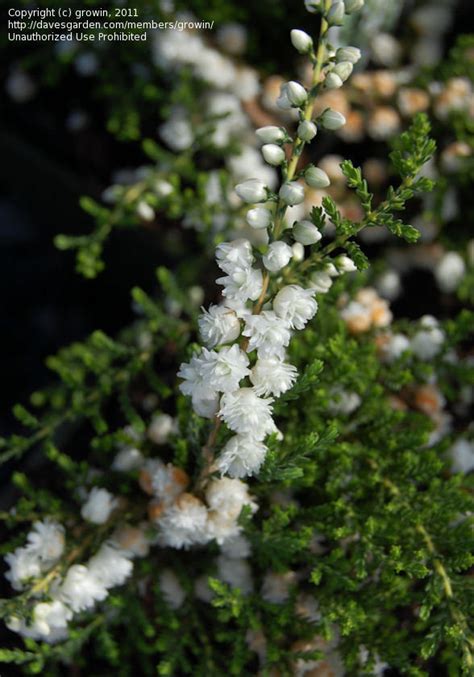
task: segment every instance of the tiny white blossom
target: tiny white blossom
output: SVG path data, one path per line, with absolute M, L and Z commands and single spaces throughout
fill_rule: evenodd
M 112 469 L 121 472 L 128 472 L 138 468 L 142 465 L 144 458 L 140 451 L 138 449 L 131 447 L 127 447 L 120 450 L 116 455 L 112 463 Z
M 264 202 L 267 198 L 267 188 L 264 182 L 258 179 L 249 179 L 235 186 L 235 190 L 237 194 L 244 202 L 253 203 Z
M 314 244 L 321 240 L 322 236 L 320 232 L 316 226 L 311 222 L 307 220 L 303 220 L 296 223 L 293 229 L 293 235 L 296 241 L 306 246 Z
M 330 275 L 323 271 L 318 271 L 313 273 L 310 279 L 310 287 L 317 293 L 327 293 L 331 287 L 333 283 L 333 281 Z
M 311 50 L 313 46 L 313 42 L 310 36 L 304 31 L 297 29 L 292 29 L 290 35 L 292 44 L 301 54 L 305 54 Z
M 445 340 L 444 332 L 436 326 L 430 328 L 428 327 L 417 332 L 413 337 L 411 341 L 411 348 L 414 354 L 421 360 L 429 361 L 435 357 L 441 350 Z
M 238 268 L 227 276 L 219 278 L 215 281 L 224 287 L 222 294 L 226 299 L 244 302 L 250 299 L 254 301 L 258 299 L 263 289 L 263 278 L 261 270 L 252 268 Z
M 87 501 L 84 504 L 81 509 L 81 516 L 88 521 L 97 524 L 102 524 L 107 521 L 112 511 L 117 506 L 117 501 L 110 492 L 103 488 L 94 487 L 89 494 Z
M 291 336 L 289 323 L 277 316 L 275 312 L 271 311 L 263 311 L 258 315 L 251 315 L 247 317 L 243 335 L 249 338 L 248 353 L 257 349 L 259 357 L 270 357 L 274 355 L 283 357 L 285 352 L 285 347 L 288 346 Z
M 29 579 L 38 577 L 42 571 L 40 560 L 36 553 L 30 551 L 24 548 L 17 548 L 14 552 L 6 554 L 4 559 L 9 568 L 5 576 L 15 590 L 23 590 L 23 582 Z
M 267 450 L 266 446 L 261 442 L 255 440 L 254 438 L 242 435 L 235 435 L 225 445 L 217 461 L 217 466 L 222 473 L 227 474 L 234 478 L 240 478 L 253 475 L 258 472 L 264 461 Z
M 194 355 L 191 359 L 189 363 L 182 363 L 177 374 L 184 381 L 178 386 L 182 393 L 197 399 L 213 400 L 216 394 L 214 389 L 210 387 L 202 372 L 202 358 L 198 355 Z
M 59 589 L 58 593 L 61 600 L 65 602 L 74 612 L 79 612 L 91 607 L 98 601 L 104 600 L 107 596 L 107 589 L 89 570 L 87 566 L 79 564 L 75 564 L 70 567 L 62 584 Z
M 237 390 L 240 380 L 251 373 L 248 367 L 249 361 L 247 355 L 241 351 L 238 345 L 235 344 L 231 346 L 222 348 L 219 352 L 213 351 L 209 351 L 204 347 L 199 358 L 201 364 L 200 371 L 203 379 L 207 381 L 213 390 L 221 392 L 227 392 Z
M 304 187 L 302 184 L 295 181 L 290 181 L 282 185 L 279 191 L 279 195 L 282 201 L 286 204 L 291 206 L 299 204 L 304 201 L 305 194 Z
M 451 293 L 455 291 L 459 285 L 465 273 L 466 268 L 463 258 L 456 252 L 452 251 L 444 254 L 444 255 L 438 263 L 435 269 L 435 275 L 439 288 L 446 293 Z
M 330 179 L 325 171 L 311 164 L 305 171 L 304 175 L 306 183 L 311 187 L 317 189 L 327 188 L 330 184 Z
M 204 418 L 212 419 L 216 414 L 219 408 L 219 397 L 216 393 L 210 397 L 206 397 L 199 395 L 194 394 L 192 397 L 192 402 L 193 408 L 196 414 Z
M 226 274 L 232 274 L 237 268 L 247 268 L 252 265 L 254 258 L 252 252 L 252 246 L 248 240 L 243 238 L 228 242 L 220 243 L 216 248 L 216 258 L 217 264 Z
M 340 414 L 344 415 L 348 415 L 354 412 L 360 405 L 362 401 L 360 397 L 357 393 L 344 390 L 343 388 L 337 386 L 332 389 L 332 398 L 329 403 L 328 407 L 331 414 L 336 415 Z
M 163 544 L 177 549 L 186 548 L 198 543 L 204 543 L 208 538 L 206 533 L 207 513 L 206 506 L 196 497 L 188 493 L 183 493 L 178 498 L 176 502 L 166 510 L 159 520 L 160 531 L 161 539 Z
M 265 359 L 259 358 L 251 371 L 250 379 L 257 394 L 265 396 L 272 395 L 278 397 L 292 387 L 296 380 L 298 372 L 296 368 L 292 365 L 284 362 L 276 357 L 269 357 Z
M 256 130 L 256 134 L 259 140 L 264 143 L 282 143 L 286 137 L 286 133 L 284 129 L 280 127 L 269 125 L 260 128 Z
M 256 207 L 249 210 L 246 215 L 246 221 L 252 228 L 256 229 L 260 229 L 267 228 L 271 224 L 273 216 L 270 210 L 265 207 Z
M 340 113 L 336 111 L 331 109 L 327 109 L 320 117 L 320 122 L 324 128 L 331 131 L 335 131 L 339 129 L 346 124 L 346 118 Z
M 283 149 L 279 145 L 275 144 L 265 144 L 262 148 L 262 153 L 264 158 L 267 163 L 274 166 L 278 166 L 284 162 L 286 157 Z
M 125 581 L 132 573 L 133 565 L 127 552 L 117 548 L 108 543 L 103 543 L 95 555 L 89 561 L 87 566 L 90 574 L 102 585 L 107 589 L 116 586 L 122 585 Z
M 249 493 L 247 484 L 240 480 L 224 477 L 219 479 L 213 479 L 207 484 L 205 497 L 210 509 L 219 513 L 229 519 L 237 520 L 244 506 L 249 506 L 253 514 L 259 508 L 253 500 Z
M 399 358 L 403 353 L 410 349 L 410 341 L 404 334 L 394 334 L 389 336 L 387 341 L 382 344 L 381 348 L 382 358 L 387 362 L 392 362 Z
M 33 610 L 33 630 L 45 637 L 49 636 L 54 630 L 66 628 L 68 622 L 72 617 L 72 612 L 64 603 L 59 600 L 54 600 L 51 602 L 43 602 L 36 604 Z
M 46 518 L 43 522 L 34 522 L 32 530 L 27 537 L 27 549 L 38 557 L 41 563 L 42 568 L 48 568 L 54 564 L 61 556 L 64 550 L 65 541 L 64 532 L 64 527 L 57 523 Z
M 290 246 L 281 241 L 275 241 L 270 244 L 266 253 L 263 257 L 263 262 L 266 268 L 271 272 L 277 272 L 288 264 L 292 257 L 293 252 Z
M 452 471 L 456 473 L 460 472 L 463 473 L 468 473 L 474 470 L 474 443 L 461 438 L 454 443 L 449 452 L 452 459 Z
M 241 388 L 233 392 L 224 394 L 221 399 L 221 407 L 218 414 L 232 431 L 245 435 L 252 435 L 256 440 L 261 440 L 267 435 L 277 430 L 271 415 L 273 398 L 260 398 L 252 388 Z
M 303 329 L 307 322 L 316 314 L 318 307 L 317 303 L 313 297 L 315 293 L 313 289 L 304 289 L 297 285 L 289 285 L 282 288 L 275 297 L 273 303 L 273 307 L 276 314 L 281 318 L 289 322 L 290 326 L 297 329 Z
M 161 413 L 153 417 L 147 431 L 148 438 L 157 445 L 162 445 L 166 443 L 171 433 L 175 432 L 175 420 L 168 414 Z
M 307 142 L 311 141 L 317 134 L 317 126 L 312 122 L 307 120 L 303 120 L 303 121 L 299 123 L 297 130 L 298 137 L 304 141 Z
M 207 310 L 203 308 L 203 313 L 198 319 L 198 324 L 201 336 L 204 342 L 209 347 L 214 347 L 215 345 L 233 342 L 239 337 L 241 329 L 240 322 L 236 315 L 235 311 L 223 305 L 216 305 L 212 304 Z

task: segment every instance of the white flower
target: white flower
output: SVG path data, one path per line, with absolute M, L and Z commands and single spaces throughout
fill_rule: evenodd
M 281 86 L 280 98 L 277 102 L 280 108 L 296 107 L 300 107 L 306 102 L 308 94 L 305 88 L 299 83 L 295 81 L 290 81 Z M 281 99 L 282 106 L 278 103 Z M 285 103 L 288 102 L 289 106 Z
M 336 54 L 336 60 L 339 64 L 339 62 L 348 61 L 353 64 L 357 63 L 361 57 L 361 53 L 360 49 L 350 46 L 346 47 L 342 47 L 337 49 Z
M 411 341 L 411 348 L 414 354 L 421 360 L 429 361 L 439 353 L 444 343 L 445 337 L 444 332 L 437 327 L 427 328 L 419 331 L 414 335 Z
M 284 362 L 276 357 L 271 356 L 265 359 L 259 358 L 251 371 L 250 379 L 257 394 L 265 396 L 272 395 L 278 397 L 292 387 L 296 380 L 298 373 L 296 368 L 292 365 Z
M 304 141 L 307 142 L 311 141 L 317 134 L 317 126 L 312 122 L 307 120 L 303 120 L 303 121 L 299 123 L 297 130 L 298 137 Z
M 270 244 L 266 253 L 263 257 L 263 262 L 266 268 L 271 272 L 277 272 L 288 264 L 292 257 L 293 252 L 290 246 L 281 241 L 275 241 Z
M 90 572 L 86 565 L 77 564 L 70 567 L 62 584 L 59 589 L 59 597 L 75 612 L 79 612 L 91 607 L 98 601 L 104 600 L 107 596 L 107 590 L 103 584 Z
M 162 445 L 166 443 L 171 433 L 175 431 L 175 420 L 168 414 L 159 414 L 153 417 L 147 431 L 148 438 L 157 445 Z
M 138 527 L 136 527 L 125 524 L 119 527 L 114 533 L 111 540 L 112 544 L 119 549 L 128 557 L 132 558 L 137 556 L 139 557 L 143 557 L 147 555 L 150 547 L 150 543 L 145 531 L 146 525 Z
M 315 293 L 313 289 L 304 289 L 297 285 L 289 285 L 282 288 L 275 297 L 273 303 L 273 307 L 276 314 L 281 318 L 289 322 L 290 326 L 297 329 L 303 329 L 307 322 L 316 314 L 318 307 L 317 303 L 313 297 Z
M 189 482 L 189 478 L 183 470 L 169 463 L 165 465 L 160 459 L 148 459 L 147 463 L 144 469 L 143 476 L 144 481 L 149 484 L 151 490 L 147 493 L 152 493 L 155 497 L 159 498 L 162 503 L 169 504 L 173 502 L 186 488 Z
M 267 198 L 267 189 L 265 183 L 258 179 L 249 179 L 235 186 L 235 190 L 237 194 L 244 202 L 251 203 L 265 202 Z
M 137 215 L 142 219 L 147 222 L 152 222 L 155 218 L 155 213 L 152 207 L 147 203 L 143 199 L 137 204 L 136 211 Z
M 357 267 L 354 262 L 351 258 L 345 255 L 340 255 L 335 259 L 335 263 L 338 271 L 344 273 L 349 272 L 353 272 L 357 270 Z
M 346 120 L 344 116 L 340 113 L 331 109 L 326 109 L 320 118 L 320 122 L 324 128 L 331 131 L 335 131 L 339 129 L 346 124 Z
M 361 398 L 357 393 L 344 390 L 340 387 L 337 386 L 332 389 L 332 398 L 328 404 L 328 408 L 332 415 L 336 415 L 340 414 L 344 415 L 348 415 L 354 412 L 361 404 Z
M 160 136 L 171 149 L 178 152 L 186 149 L 190 147 L 194 140 L 194 134 L 189 120 L 185 117 L 183 112 L 179 111 L 174 113 L 167 122 L 166 122 L 159 127 Z
M 263 278 L 261 270 L 252 268 L 238 268 L 227 276 L 219 278 L 215 281 L 224 287 L 222 294 L 226 299 L 244 302 L 249 299 L 254 301 L 258 299 L 263 289 Z
M 144 458 L 140 451 L 138 449 L 131 447 L 126 447 L 118 452 L 115 457 L 111 466 L 114 471 L 127 472 L 138 468 L 142 465 Z
M 185 381 L 178 386 L 182 393 L 198 400 L 213 400 L 216 395 L 215 391 L 211 388 L 205 379 L 202 372 L 202 358 L 198 355 L 194 355 L 191 359 L 189 363 L 182 363 L 177 375 Z
M 248 367 L 249 361 L 247 355 L 241 351 L 238 345 L 234 345 L 222 348 L 219 352 L 213 351 L 209 351 L 205 348 L 202 349 L 201 357 L 198 358 L 201 362 L 200 372 L 203 379 L 207 381 L 211 389 L 221 392 L 226 392 L 233 391 L 237 389 L 241 380 L 251 372 Z
M 295 242 L 292 246 L 292 259 L 297 262 L 302 262 L 304 259 L 305 255 L 304 246 L 299 242 Z
M 301 30 L 297 29 L 293 29 L 290 33 L 291 41 L 294 47 L 302 54 L 309 52 L 312 48 L 313 42 L 310 36 L 305 32 Z
M 188 493 L 183 493 L 178 498 L 175 503 L 166 510 L 159 520 L 160 534 L 163 545 L 169 546 L 177 549 L 186 548 L 198 543 L 205 543 L 209 538 L 206 532 L 207 514 L 206 506 L 196 497 Z
M 17 548 L 13 553 L 9 553 L 4 557 L 6 564 L 10 567 L 5 576 L 15 590 L 23 590 L 23 582 L 28 579 L 38 577 L 42 571 L 40 561 L 36 553 L 30 551 L 26 548 Z
M 167 568 L 160 572 L 159 576 L 158 576 L 160 588 L 165 602 L 174 610 L 179 609 L 182 605 L 186 597 L 186 594 L 175 573 L 171 569 Z
M 387 341 L 382 343 L 381 348 L 382 358 L 387 362 L 391 363 L 397 359 L 406 351 L 410 349 L 410 341 L 404 334 L 394 334 L 387 337 Z
M 223 449 L 221 454 L 217 460 L 217 465 L 220 471 L 229 475 L 234 478 L 240 478 L 253 475 L 258 472 L 264 461 L 267 450 L 266 446 L 262 443 L 257 441 L 251 437 L 240 435 L 235 435 L 226 444 Z
M 299 204 L 304 201 L 305 193 L 303 185 L 295 181 L 291 181 L 283 184 L 279 191 L 279 195 L 282 201 L 286 204 L 291 206 Z
M 40 603 L 36 604 L 33 610 L 33 624 L 32 629 L 45 637 L 50 635 L 52 631 L 66 628 L 68 622 L 72 617 L 72 612 L 64 603 L 59 600 L 55 600 L 48 603 Z
M 112 511 L 117 506 L 117 501 L 110 492 L 103 488 L 94 487 L 89 494 L 87 501 L 84 504 L 81 509 L 81 516 L 88 521 L 97 524 L 104 524 L 108 519 Z
M 267 163 L 274 166 L 278 166 L 284 162 L 286 158 L 284 150 L 278 145 L 274 144 L 265 144 L 262 148 L 262 153 L 264 158 Z
M 330 275 L 323 271 L 318 271 L 313 273 L 310 279 L 310 286 L 314 291 L 316 293 L 327 293 L 332 285 L 333 281 Z
M 64 534 L 64 527 L 57 523 L 47 519 L 42 522 L 34 522 L 32 531 L 28 534 L 26 547 L 30 552 L 35 554 L 39 559 L 43 569 L 51 567 L 61 556 L 64 550 L 65 539 Z
M 260 128 L 256 130 L 256 134 L 259 140 L 264 143 L 282 143 L 286 137 L 286 133 L 284 129 L 280 127 L 269 125 Z
M 321 240 L 322 236 L 320 232 L 316 226 L 310 221 L 306 220 L 302 220 L 297 222 L 293 228 L 293 236 L 296 241 L 306 246 L 314 244 Z
M 452 471 L 456 473 L 468 473 L 474 470 L 474 444 L 468 440 L 460 438 L 454 444 L 451 448 L 449 453 L 450 453 L 452 460 Z
M 256 207 L 248 211 L 246 215 L 246 221 L 252 228 L 256 229 L 260 229 L 267 228 L 271 224 L 273 216 L 270 210 L 265 207 Z
M 243 238 L 228 242 L 220 243 L 216 248 L 216 258 L 217 264 L 226 274 L 232 274 L 236 269 L 243 268 L 248 268 L 252 265 L 254 258 L 252 252 L 252 246 L 248 240 Z
M 391 301 L 395 300 L 400 294 L 402 287 L 400 276 L 398 272 L 394 270 L 387 270 L 381 274 L 376 283 L 377 289 L 380 295 Z
M 252 388 L 241 388 L 233 393 L 225 393 L 221 399 L 221 407 L 218 414 L 224 421 L 230 429 L 237 433 L 245 435 L 251 435 L 257 440 L 262 440 L 266 435 L 276 431 L 276 427 L 271 415 L 273 398 L 260 398 Z
M 238 589 L 245 595 L 250 594 L 253 589 L 253 583 L 250 566 L 246 560 L 242 559 L 232 559 L 221 555 L 217 558 L 218 572 L 218 578 L 225 582 L 233 588 Z
M 327 15 L 327 19 L 329 26 L 341 26 L 344 20 L 344 16 L 346 9 L 342 0 L 335 0 L 331 6 Z
M 465 264 L 463 258 L 456 252 L 452 251 L 444 254 L 435 269 L 435 275 L 439 288 L 446 293 L 451 293 L 455 291 L 459 285 L 465 273 Z
M 259 357 L 270 357 L 275 355 L 283 357 L 285 352 L 284 348 L 288 346 L 291 336 L 289 324 L 277 316 L 275 312 L 271 311 L 263 311 L 258 315 L 251 315 L 247 317 L 243 335 L 250 338 L 248 348 L 249 353 L 257 348 Z
M 326 172 L 319 168 L 311 164 L 306 170 L 304 175 L 306 183 L 311 187 L 318 189 L 327 188 L 330 184 L 330 180 Z
M 337 89 L 343 86 L 343 80 L 333 71 L 332 71 L 327 74 L 324 82 L 326 89 Z
M 198 319 L 198 324 L 201 336 L 204 342 L 209 347 L 214 347 L 215 345 L 233 342 L 239 337 L 241 329 L 240 322 L 236 315 L 235 311 L 222 305 L 211 305 L 207 310 L 203 308 L 203 313 Z
M 192 398 L 193 409 L 197 415 L 205 418 L 212 419 L 216 414 L 218 410 L 219 406 L 219 397 L 217 394 L 213 394 L 212 397 L 205 397 L 198 395 L 193 395 Z
M 243 482 L 237 479 L 225 478 L 213 479 L 207 484 L 205 497 L 210 509 L 219 513 L 229 519 L 237 520 L 244 506 L 249 506 L 253 514 L 258 509 L 257 505 L 252 499 L 248 492 L 248 486 Z
M 122 585 L 132 572 L 133 566 L 130 557 L 126 551 L 121 550 L 108 543 L 103 543 L 96 554 L 88 561 L 88 568 L 90 575 L 94 576 L 99 583 L 106 589 L 117 586 Z
M 339 61 L 334 67 L 332 73 L 336 74 L 340 78 L 342 82 L 346 81 L 352 73 L 353 69 L 353 64 L 349 61 Z

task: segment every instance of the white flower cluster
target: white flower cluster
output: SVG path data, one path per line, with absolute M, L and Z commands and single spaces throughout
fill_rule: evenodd
M 297 377 L 297 368 L 285 362 L 285 354 L 293 329 L 302 329 L 318 310 L 313 290 L 294 285 L 284 286 L 274 297 L 272 305 L 257 313 L 253 313 L 247 302 L 257 301 L 263 292 L 265 271 L 276 272 L 287 265 L 292 255 L 291 247 L 282 241 L 274 241 L 262 258 L 263 267 L 255 267 L 255 256 L 249 241 L 244 238 L 218 245 L 216 252 L 217 264 L 225 274 L 216 281 L 223 286 L 224 303 L 204 310 L 199 322 L 202 339 L 210 348 L 205 347 L 187 363 L 182 364 L 178 375 L 184 380 L 180 387 L 183 393 L 191 397 L 196 414 L 212 418 L 217 415 L 235 434 L 226 444 L 217 462 L 219 471 L 238 478 L 256 474 L 264 461 L 266 450 L 263 440 L 267 435 L 277 431 L 272 416 L 273 397 L 277 397 L 291 388 Z M 250 180 L 238 186 L 237 191 L 243 199 L 266 198 L 267 188 L 257 180 Z M 243 336 L 240 346 L 234 343 Z
M 63 552 L 65 543 L 64 528 L 59 524 L 49 520 L 34 523 L 32 529 L 27 536 L 27 544 L 6 555 L 5 560 L 9 568 L 5 575 L 15 590 L 23 590 L 26 581 L 33 579 L 49 570 L 59 559 Z

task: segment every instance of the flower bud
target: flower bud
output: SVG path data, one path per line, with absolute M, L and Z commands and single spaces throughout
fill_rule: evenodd
M 344 15 L 347 10 L 346 9 L 343 2 L 341 0 L 337 0 L 331 7 L 327 15 L 327 21 L 330 26 L 342 26 L 344 19 Z
M 364 5 L 364 0 L 344 0 L 345 10 L 346 13 L 349 14 L 360 10 Z
M 313 42 L 310 36 L 306 32 L 297 29 L 293 29 L 290 34 L 291 41 L 296 50 L 302 54 L 305 54 L 312 50 Z
M 173 185 L 167 181 L 161 179 L 157 179 L 154 183 L 153 187 L 155 192 L 159 197 L 164 198 L 169 196 L 173 191 Z
M 314 166 L 315 165 L 310 165 L 305 171 L 304 177 L 306 182 L 310 187 L 318 189 L 327 188 L 330 184 L 330 180 L 326 172 L 319 168 Z
M 360 60 L 361 56 L 361 51 L 357 48 L 352 46 L 348 46 L 337 49 L 336 54 L 336 61 L 339 63 L 345 61 L 355 64 Z
M 282 241 L 275 241 L 269 245 L 267 253 L 262 258 L 264 266 L 271 272 L 277 272 L 288 264 L 293 255 L 292 248 Z
M 238 196 L 247 203 L 257 203 L 266 201 L 267 197 L 267 189 L 264 183 L 258 179 L 249 179 L 235 186 L 235 190 Z
M 308 220 L 303 220 L 296 223 L 293 229 L 293 235 L 295 239 L 298 242 L 306 246 L 314 244 L 321 240 L 322 236 L 318 229 L 313 223 Z
M 265 144 L 262 148 L 262 153 L 266 162 L 271 165 L 277 166 L 281 164 L 285 161 L 285 153 L 281 147 L 275 144 Z
M 310 121 L 304 120 L 299 125 L 297 131 L 298 136 L 302 141 L 308 142 L 312 140 L 316 136 L 317 132 L 317 127 L 314 123 Z
M 256 130 L 256 134 L 260 141 L 266 144 L 271 143 L 282 143 L 286 137 L 286 133 L 284 129 L 276 126 L 269 125 L 260 128 Z
M 304 0 L 305 7 L 307 11 L 311 13 L 315 13 L 319 11 L 320 5 L 320 0 Z
M 145 221 L 149 222 L 153 221 L 155 217 L 155 213 L 153 209 L 149 204 L 142 200 L 138 203 L 136 208 L 136 212 L 139 217 Z
M 252 228 L 256 229 L 260 229 L 267 228 L 271 224 L 272 218 L 272 214 L 267 208 L 263 207 L 256 207 L 249 210 L 246 215 L 246 221 Z
M 340 113 L 331 109 L 325 110 L 320 118 L 320 121 L 323 127 L 328 130 L 334 131 L 339 129 L 345 125 L 346 121 L 345 117 Z
M 310 279 L 310 288 L 314 289 L 318 293 L 327 293 L 332 285 L 333 283 L 331 277 L 326 273 L 322 271 L 318 271 L 313 273 Z
M 304 201 L 304 186 L 296 181 L 284 183 L 281 187 L 279 193 L 280 198 L 288 205 L 292 206 L 300 203 Z
M 336 258 L 335 263 L 338 271 L 343 272 L 352 272 L 358 269 L 357 268 L 353 260 L 349 257 L 345 255 L 341 255 Z
M 339 76 L 342 81 L 344 82 L 349 78 L 352 73 L 353 69 L 353 64 L 349 61 L 341 61 L 334 67 L 332 72 Z
M 329 89 L 336 89 L 342 87 L 343 83 L 342 79 L 335 73 L 331 72 L 326 75 L 326 77 L 324 83 L 326 88 Z
M 307 98 L 307 92 L 305 88 L 299 83 L 295 81 L 289 81 L 285 86 L 286 95 L 292 106 L 298 107 L 302 105 L 306 102 Z
M 294 261 L 299 262 L 303 261 L 304 259 L 304 249 L 303 245 L 299 242 L 295 242 L 292 247 L 292 257 Z

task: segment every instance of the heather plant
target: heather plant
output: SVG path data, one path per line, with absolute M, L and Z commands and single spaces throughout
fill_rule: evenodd
M 434 188 L 422 170 L 435 151 L 427 117 L 420 114 L 394 143 L 390 158 L 397 180 L 383 199 L 375 200 L 360 169 L 347 159 L 340 164 L 346 183 L 361 205 L 360 221 L 345 217 L 330 195 L 303 217 L 293 220 L 291 208 L 303 204 L 307 190 L 327 188 L 331 180 L 322 168 L 305 161 L 305 147 L 345 125 L 344 115 L 330 108 L 315 114 L 315 103 L 324 91 L 343 87 L 361 53 L 353 47 L 332 48 L 330 30 L 363 7 L 363 0 L 305 2 L 308 11 L 321 19 L 317 39 L 299 28 L 291 31 L 291 44 L 311 64 L 311 86 L 293 80 L 283 83 L 277 103 L 295 122 L 294 135 L 285 125 L 267 125 L 256 130 L 265 163 L 278 170 L 278 184 L 269 187 L 265 173 L 246 177 L 235 186 L 234 204 L 247 223 L 250 236 L 219 241 L 215 253 L 220 291 L 205 281 L 210 302 L 201 308 L 203 290 L 161 267 L 156 274 L 162 292 L 155 298 L 136 288 L 131 291 L 138 319 L 114 339 L 99 331 L 49 358 L 48 365 L 58 378 L 50 388 L 33 394 L 29 408 L 17 404 L 14 411 L 25 432 L 2 441 L 1 460 L 11 466 L 34 447 L 43 453 L 11 475 L 18 496 L 13 508 L 0 516 L 13 534 L 2 544 L 9 592 L 0 604 L 0 611 L 10 632 L 0 659 L 27 674 L 61 675 L 69 665 L 99 675 L 311 675 L 450 674 L 474 675 L 473 595 L 470 570 L 474 564 L 470 467 L 474 456 L 468 406 L 474 371 L 468 344 L 474 325 L 471 311 L 442 323 L 432 316 L 394 322 L 390 307 L 369 284 L 369 261 L 355 237 L 380 226 L 411 244 L 420 233 L 399 217 L 409 201 Z M 107 224 L 111 214 L 89 202 L 91 212 Z M 158 178 L 172 186 L 172 196 L 180 195 L 180 183 L 164 174 Z M 177 219 L 185 212 L 177 197 Z

